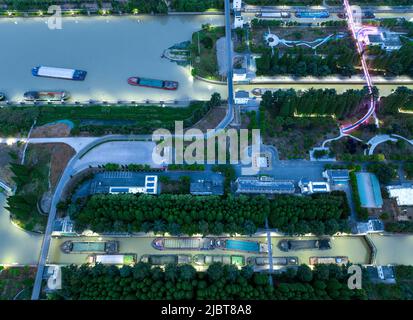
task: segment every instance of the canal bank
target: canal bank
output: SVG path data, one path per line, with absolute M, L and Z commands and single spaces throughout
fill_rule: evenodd
M 6 264 L 7 265 L 37 265 L 43 236 L 25 231 L 15 226 L 10 219 L 9 213 L 5 208 L 7 205 L 6 196 L 2 193 L 0 193 L 0 265 Z
M 83 102 L 91 100 L 113 103 L 120 101 L 134 101 L 138 103 L 149 101 L 170 101 L 208 100 L 213 92 L 219 92 L 224 99 L 227 95 L 227 87 L 194 79 L 191 75 L 189 67 L 180 66 L 161 57 L 164 50 L 177 43 L 191 39 L 192 33 L 200 29 L 203 24 L 224 25 L 224 18 L 220 15 L 173 15 L 175 16 L 67 17 L 63 18 L 62 29 L 50 30 L 47 25 L 47 17 L 0 19 L 0 34 L 5 49 L 0 54 L 0 66 L 2 70 L 0 77 L 0 85 L 8 100 L 18 102 L 22 100 L 24 92 L 31 90 L 66 90 L 72 95 L 72 101 L 79 101 Z M 72 81 L 33 77 L 30 69 L 39 65 L 73 68 L 88 71 L 85 81 Z M 179 88 L 175 91 L 161 90 L 130 86 L 126 80 L 133 75 L 157 79 L 179 81 Z M 10 64 L 9 60 L 17 63 Z

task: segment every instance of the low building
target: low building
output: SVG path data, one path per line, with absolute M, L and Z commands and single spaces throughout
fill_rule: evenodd
M 233 10 L 236 11 L 240 11 L 242 7 L 242 0 L 233 0 Z
M 332 169 L 330 170 L 326 170 L 323 172 L 323 176 L 330 184 L 337 185 L 346 184 L 350 179 L 349 174 L 349 170 L 345 169 Z
M 379 30 L 378 33 L 372 34 L 368 34 L 366 38 L 365 39 L 366 44 L 368 45 L 375 46 L 380 46 L 382 50 L 391 51 L 398 50 L 400 49 L 402 45 L 399 34 L 388 31 L 383 30 Z
M 72 220 L 71 220 L 69 216 L 67 216 L 63 218 L 56 218 L 53 224 L 52 236 L 76 236 L 77 234 L 74 230 L 74 224 Z
M 244 19 L 240 11 L 235 11 L 234 14 L 234 23 L 233 27 L 234 29 L 238 28 L 242 28 L 244 24 Z
M 219 181 L 205 180 L 198 180 L 198 181 L 190 183 L 190 193 L 194 195 L 222 195 L 224 192 L 223 187 L 223 183 Z
M 238 68 L 233 70 L 233 81 L 246 81 L 247 79 L 247 73 L 246 68 Z
M 387 186 L 386 188 L 389 194 L 390 199 L 391 198 L 395 198 L 396 202 L 397 202 L 398 206 L 413 206 L 413 185 L 411 184 L 402 184 L 404 185 Z
M 327 182 L 321 181 L 315 182 L 304 178 L 299 181 L 298 187 L 299 186 L 301 190 L 301 193 L 305 194 L 322 193 L 330 192 L 330 186 Z
M 386 265 L 388 266 L 367 266 L 366 269 L 370 280 L 374 283 L 381 283 L 392 284 L 396 283 L 394 266 L 390 265 Z
M 271 177 L 263 176 L 259 177 L 253 176 L 240 177 L 235 181 L 236 189 L 236 193 L 241 194 L 291 194 L 295 193 L 295 186 L 293 181 L 285 180 L 276 180 Z
M 365 208 L 381 208 L 383 205 L 383 201 L 379 182 L 377 178 L 374 174 L 367 172 L 356 172 L 357 184 L 358 191 L 360 198 L 361 206 Z
M 235 104 L 244 105 L 248 104 L 249 100 L 249 92 L 241 90 L 240 91 L 236 91 L 235 94 L 234 100 Z
M 366 222 L 358 222 L 356 228 L 357 226 L 357 233 L 360 234 L 376 233 L 383 232 L 384 230 L 384 225 L 382 221 L 378 219 L 370 219 Z
M 158 192 L 158 176 L 152 175 L 146 175 L 145 178 L 144 183 L 141 185 L 129 186 L 113 186 L 109 187 L 109 192 L 110 194 L 131 193 L 135 194 L 139 193 L 150 194 L 157 194 Z

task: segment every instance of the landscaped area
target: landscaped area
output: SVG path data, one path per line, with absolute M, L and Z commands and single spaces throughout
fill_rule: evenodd
M 192 75 L 213 80 L 222 80 L 219 74 L 218 64 L 216 50 L 216 43 L 218 39 L 225 36 L 225 28 L 220 26 L 219 27 L 206 24 L 200 31 L 196 32 L 192 35 L 191 52 Z
M 9 107 L 0 109 L 0 134 L 6 136 L 27 132 L 35 119 L 37 119 L 36 125 L 39 126 L 61 120 L 68 120 L 74 123 L 75 127 L 71 131 L 72 135 L 84 134 L 93 135 L 101 135 L 109 133 L 121 133 L 126 134 L 133 133 L 137 134 L 142 133 L 151 133 L 158 128 L 173 129 L 175 121 L 184 121 L 184 126 L 188 127 L 192 125 L 202 118 L 210 109 L 212 103 L 202 102 L 193 102 L 187 107 L 136 106 L 68 106 L 64 107 L 58 106 Z
M 6 267 L 0 266 L 0 300 L 30 300 L 32 288 L 36 272 L 36 268 L 27 266 L 23 267 Z

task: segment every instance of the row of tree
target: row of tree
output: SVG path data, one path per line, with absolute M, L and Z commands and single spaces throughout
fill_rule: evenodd
M 173 234 L 193 234 L 197 233 L 206 234 L 239 233 L 250 234 L 256 231 L 257 226 L 262 226 L 265 218 L 268 213 L 268 202 L 265 197 L 257 197 L 253 198 L 243 197 L 233 198 L 235 197 L 203 196 L 159 194 L 160 196 L 122 194 L 118 195 L 94 195 L 87 202 L 86 206 L 74 216 L 78 230 L 88 227 L 97 232 L 108 231 L 125 232 L 142 231 L 147 232 L 152 231 L 160 233 L 168 231 Z
M 329 234 L 334 234 L 340 231 L 349 231 L 346 219 L 349 213 L 349 209 L 343 193 L 334 192 L 330 195 L 314 195 L 311 197 L 279 196 L 270 202 L 270 207 L 269 222 L 271 227 L 276 228 L 284 232 L 291 234 L 302 234 L 313 233 L 318 235 Z
M 279 196 L 274 199 L 270 200 L 263 196 L 250 197 L 244 196 L 234 197 L 178 195 L 162 194 L 158 196 L 146 195 L 118 194 L 94 195 L 73 216 L 78 230 L 89 228 L 97 232 L 146 232 L 153 231 L 159 233 L 168 232 L 175 235 L 200 233 L 205 235 L 210 234 L 219 235 L 225 233 L 251 234 L 257 231 L 257 227 L 264 227 L 265 218 L 269 218 L 271 227 L 293 234 L 303 234 L 311 232 L 318 234 L 333 234 L 339 231 L 349 230 L 345 221 L 348 214 L 348 209 L 344 195 L 340 193 L 333 193 L 328 195 L 316 195 L 310 197 Z
M 399 111 L 399 109 L 413 111 L 413 90 L 403 86 L 399 87 L 391 94 L 382 98 L 380 102 L 382 107 L 381 113 L 389 114 L 397 114 Z
M 167 265 L 163 271 L 160 267 L 152 267 L 148 264 L 140 262 L 132 266 L 124 266 L 120 268 L 98 264 L 93 267 L 83 265 L 79 267 L 73 265 L 62 268 L 62 289 L 49 297 L 55 299 L 86 300 L 165 300 L 193 300 L 197 299 L 220 300 L 234 299 L 239 300 L 327 300 L 336 299 L 345 300 L 366 298 L 365 290 L 349 290 L 347 283 L 348 275 L 345 267 L 339 267 L 335 265 L 317 265 L 313 271 L 306 265 L 302 265 L 297 268 L 288 269 L 285 273 L 274 275 L 274 286 L 269 285 L 269 275 L 262 273 L 254 273 L 250 266 L 243 267 L 240 271 L 233 265 L 223 265 L 217 262 L 210 265 L 206 272 L 198 272 L 190 265 Z
M 337 94 L 336 89 L 314 89 L 312 88 L 305 92 L 300 92 L 293 89 L 283 90 L 279 90 L 272 93 L 268 91 L 263 95 L 261 104 L 274 117 L 279 116 L 287 117 L 295 114 L 308 115 L 314 114 L 319 115 L 334 115 L 339 118 L 345 118 L 354 113 L 362 104 L 368 93 L 366 90 L 355 90 L 351 89 L 341 94 Z
M 354 66 L 359 64 L 359 60 L 356 49 L 354 47 L 353 42 L 347 39 L 343 40 L 332 40 L 326 48 L 320 47 L 317 54 L 310 52 L 308 48 L 304 49 L 299 47 L 284 49 L 282 54 L 277 47 L 272 53 L 271 49 L 264 50 L 260 58 L 256 60 L 257 66 L 257 75 L 274 76 L 282 74 L 290 74 L 299 77 L 311 76 L 324 77 L 333 74 L 338 74 L 349 77 L 357 72 Z
M 172 0 L 171 3 L 171 8 L 172 8 L 177 11 L 182 12 L 202 12 L 207 10 L 208 9 L 224 9 L 224 1 L 218 0 Z

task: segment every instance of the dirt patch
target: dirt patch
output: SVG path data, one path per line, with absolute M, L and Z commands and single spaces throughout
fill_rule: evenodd
M 66 166 L 69 161 L 75 154 L 75 152 L 73 148 L 65 144 L 61 143 L 57 143 L 53 144 L 47 144 L 48 148 L 50 148 L 51 152 L 51 164 L 50 181 L 52 189 L 55 188 Z
M 202 131 L 206 133 L 206 130 L 209 129 L 215 128 L 222 120 L 224 118 L 227 111 L 227 107 L 221 106 L 222 107 L 217 107 L 213 108 L 208 112 L 206 116 L 202 118 L 199 122 L 195 124 L 192 128 L 200 129 Z
M 62 123 L 59 123 L 55 124 L 48 124 L 41 126 L 37 127 L 33 130 L 31 134 L 31 138 L 35 138 L 54 137 L 66 137 L 70 135 L 70 131 L 71 131 L 70 127 L 66 124 Z

